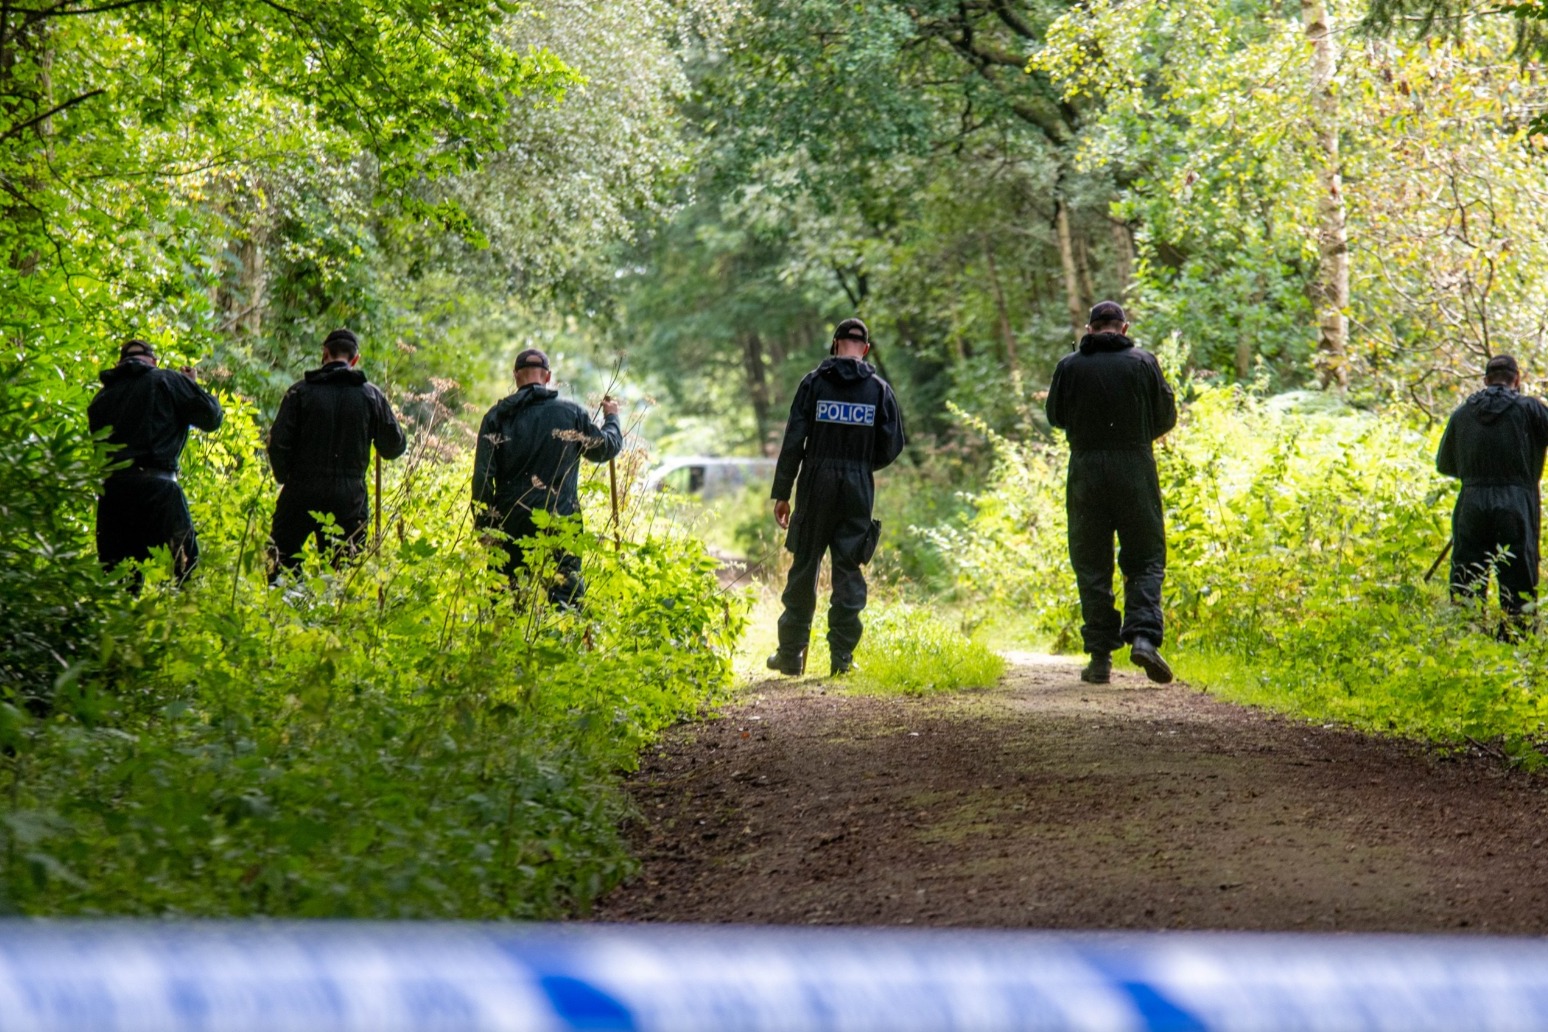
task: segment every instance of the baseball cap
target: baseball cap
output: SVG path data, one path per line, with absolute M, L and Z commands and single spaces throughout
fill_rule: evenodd
M 869 343 L 868 329 L 863 321 L 857 318 L 846 318 L 836 326 L 832 337 L 834 341 L 847 339 Z
M 1091 326 L 1099 326 L 1109 324 L 1121 324 L 1129 322 L 1123 309 L 1118 303 L 1111 301 L 1100 301 L 1090 311 L 1087 322 Z
M 121 361 L 132 357 L 143 356 L 156 358 L 156 350 L 147 342 L 137 338 L 133 338 L 124 342 L 120 347 L 119 356 Z
M 541 349 L 530 348 L 522 351 L 517 355 L 514 366 L 515 371 L 525 368 L 539 368 L 545 370 L 549 370 L 549 362 L 545 353 Z

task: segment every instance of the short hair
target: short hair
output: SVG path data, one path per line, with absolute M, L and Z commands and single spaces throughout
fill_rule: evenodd
M 1108 326 L 1116 326 L 1121 327 L 1128 322 L 1125 312 L 1117 302 L 1104 300 L 1096 304 L 1090 311 L 1087 322 L 1093 330 Z
M 338 328 L 329 333 L 323 343 L 324 348 L 330 355 L 347 359 L 353 358 L 359 354 L 359 344 L 357 336 L 350 330 L 346 328 Z
M 1509 384 L 1516 381 L 1519 376 L 1519 367 L 1513 356 L 1506 354 L 1499 354 L 1490 358 L 1485 369 L 1485 384 Z

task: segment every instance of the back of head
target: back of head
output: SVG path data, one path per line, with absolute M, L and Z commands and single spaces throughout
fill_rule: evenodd
M 1128 322 L 1127 315 L 1118 303 L 1108 300 L 1096 303 L 1090 311 L 1088 318 L 1088 327 L 1091 333 L 1122 333 Z
M 338 328 L 329 333 L 323 343 L 324 349 L 329 356 L 337 360 L 348 361 L 355 358 L 359 353 L 359 344 L 358 339 L 352 331 L 346 328 Z
M 154 365 L 157 357 L 154 348 L 146 341 L 136 338 L 131 338 L 123 343 L 119 350 L 119 359 L 121 363 L 132 360 L 141 361 Z
M 547 380 L 550 367 L 546 353 L 539 349 L 531 348 L 521 351 L 516 357 L 513 368 L 513 373 L 518 386 L 524 386 L 534 383 L 541 383 Z
M 870 344 L 868 329 L 865 323 L 857 318 L 846 318 L 837 324 L 833 333 L 829 354 L 837 354 L 841 345 L 847 345 L 846 351 L 858 351 L 863 354 Z
M 1490 358 L 1485 369 L 1485 385 L 1496 385 L 1511 386 L 1519 380 L 1520 373 L 1518 364 L 1513 356 L 1506 354 L 1499 354 Z

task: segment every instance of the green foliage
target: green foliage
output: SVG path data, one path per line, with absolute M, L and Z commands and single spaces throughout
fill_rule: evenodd
M 1444 570 L 1429 584 L 1422 577 L 1447 539 L 1449 506 L 1455 487 L 1432 470 L 1439 428 L 1423 431 L 1393 418 L 1341 408 L 1314 394 L 1261 398 L 1235 388 L 1197 388 L 1157 457 L 1168 524 L 1169 559 L 1164 597 L 1170 642 L 1182 673 L 1234 697 L 1311 717 L 1458 743 L 1468 738 L 1501 740 L 1518 756 L 1548 738 L 1548 703 L 1536 688 L 1548 677 L 1548 650 L 1537 636 L 1512 645 L 1495 640 L 1488 608 L 1448 603 Z M 990 607 L 1014 606 L 1027 628 L 1067 651 L 1079 651 L 1078 602 L 1064 547 L 1062 448 L 1000 441 L 992 489 L 977 499 L 977 513 L 968 529 L 950 538 L 964 586 Z
M 570 522 L 550 528 L 550 544 L 583 556 L 590 590 L 579 614 L 552 610 L 541 591 L 507 594 L 468 518 L 466 455 L 454 463 L 432 461 L 426 434 L 405 462 L 388 465 L 385 536 L 359 562 L 335 572 L 313 555 L 301 579 L 267 587 L 261 553 L 274 492 L 262 471 L 254 409 L 231 398 L 225 429 L 190 446 L 185 479 L 205 559 L 186 589 L 173 591 L 156 563 L 140 600 L 95 596 L 112 611 L 55 684 L 55 710 L 47 718 L 29 718 L 10 689 L 0 710 L 0 788 L 8 802 L 0 828 L 0 907 L 27 914 L 154 914 L 421 917 L 552 917 L 582 909 L 630 869 L 617 829 L 624 805 L 614 779 L 657 730 L 725 692 L 744 615 L 718 588 L 714 561 L 686 540 L 644 534 L 621 550 Z M 594 508 L 600 487 L 593 477 L 584 493 Z
M 0 361 L 0 556 L 0 599 L 0 692 L 7 703 L 38 703 L 48 697 L 52 682 L 90 650 L 106 611 L 101 581 L 83 506 L 98 488 L 101 457 L 85 430 L 81 394 L 62 389 L 60 371 L 36 361 Z
M 1137 327 L 1153 341 L 1179 332 L 1189 344 L 1190 364 L 1250 382 L 1266 370 L 1278 389 L 1306 382 L 1315 329 L 1307 293 L 1318 277 L 1319 175 L 1324 162 L 1302 25 L 1293 6 L 1266 2 L 1098 0 L 1074 7 L 1051 26 L 1031 65 L 1048 73 L 1072 100 L 1098 103 L 1082 130 L 1076 161 L 1089 171 L 1106 170 L 1123 186 L 1113 197 L 1113 215 L 1135 226 L 1139 252 L 1133 304 Z M 1458 390 L 1496 350 L 1536 352 L 1541 347 L 1543 204 L 1541 157 L 1528 120 L 1542 105 L 1542 85 L 1530 71 L 1499 60 L 1511 48 L 1511 19 L 1478 18 L 1464 34 L 1418 42 L 1344 35 L 1367 5 L 1329 5 L 1345 53 L 1336 82 L 1341 201 L 1347 211 L 1350 269 L 1350 356 L 1355 395 L 1370 400 L 1412 397 L 1436 417 L 1448 408 Z M 1376 12 L 1406 8 L 1424 17 L 1465 5 L 1399 0 L 1374 5 Z
M 855 657 L 857 670 L 845 683 L 859 690 L 887 694 L 917 695 L 974 688 L 988 688 L 996 684 L 1006 669 L 1006 661 L 972 636 L 926 607 L 894 602 L 867 609 L 865 635 Z

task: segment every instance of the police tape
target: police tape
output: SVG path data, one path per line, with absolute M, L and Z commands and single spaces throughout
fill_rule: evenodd
M 1380 936 L 1329 937 L 1229 933 L 1083 934 L 656 926 L 48 922 L 0 922 L 0 1031 L 235 1032 L 480 1032 L 484 1030 L 637 1032 L 1020 1030 L 1393 1030 L 1548 1030 L 1548 942 L 1540 940 Z

